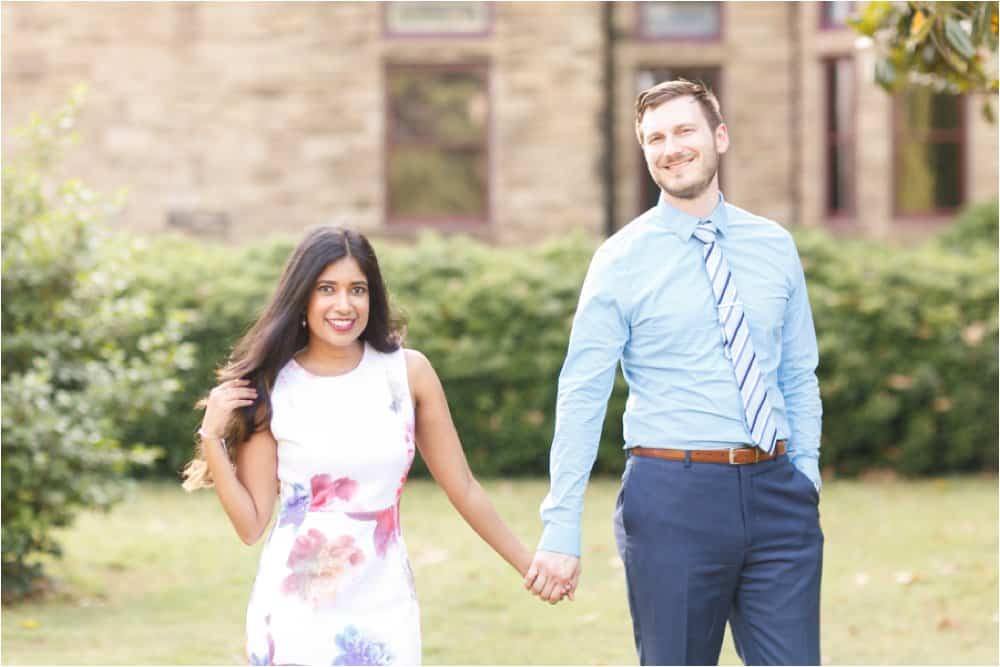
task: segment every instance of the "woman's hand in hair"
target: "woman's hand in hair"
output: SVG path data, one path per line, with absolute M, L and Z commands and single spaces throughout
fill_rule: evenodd
M 200 429 L 203 437 L 218 439 L 224 437 L 227 425 L 234 410 L 252 405 L 256 399 L 257 393 L 248 380 L 242 379 L 235 379 L 220 384 L 212 389 L 207 398 L 205 413 Z

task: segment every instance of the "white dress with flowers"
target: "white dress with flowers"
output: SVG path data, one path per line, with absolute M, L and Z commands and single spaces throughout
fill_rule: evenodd
M 277 442 L 280 511 L 263 550 L 247 613 L 247 654 L 251 664 L 354 665 L 420 664 L 421 655 L 419 611 L 405 545 L 399 529 L 399 498 L 414 456 L 414 416 L 403 349 L 385 355 L 366 344 L 360 365 L 347 374 L 329 377 L 312 375 L 292 359 L 280 372 L 273 389 L 271 430 Z

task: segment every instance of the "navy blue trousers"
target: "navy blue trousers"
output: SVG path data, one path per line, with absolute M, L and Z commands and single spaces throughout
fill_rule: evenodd
M 629 602 L 640 665 L 681 665 L 717 664 L 728 620 L 738 653 L 745 665 L 819 665 L 819 621 L 823 536 L 819 523 L 818 494 L 811 481 L 783 455 L 769 461 L 737 466 L 629 456 L 615 511 L 615 536 L 625 568 Z

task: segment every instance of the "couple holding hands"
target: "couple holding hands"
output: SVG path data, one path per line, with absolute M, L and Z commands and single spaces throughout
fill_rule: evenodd
M 419 610 L 400 524 L 399 501 L 416 449 L 458 512 L 493 549 L 525 577 L 523 585 L 546 602 L 572 599 L 580 578 L 582 499 L 595 456 L 616 368 L 620 363 L 630 391 L 624 418 L 626 467 L 613 518 L 640 664 L 717 664 L 726 623 L 730 624 L 738 652 L 745 664 L 818 664 L 820 587 L 823 539 L 818 517 L 821 404 L 816 376 L 817 345 L 803 272 L 792 237 L 780 225 L 727 203 L 718 189 L 717 168 L 730 139 L 715 96 L 701 84 L 675 79 L 642 91 L 636 101 L 636 133 L 650 172 L 661 189 L 660 202 L 599 246 L 582 287 L 560 378 L 550 462 L 551 489 L 541 506 L 544 532 L 534 555 L 509 531 L 469 468 L 437 374 L 425 355 L 401 345 L 374 250 L 363 234 L 333 226 L 312 229 L 290 256 L 272 298 L 219 373 L 220 383 L 206 397 L 196 456 L 184 471 L 186 489 L 212 486 L 242 541 L 256 543 L 279 508 L 261 555 L 245 621 L 247 656 L 252 664 L 384 665 L 421 663 Z

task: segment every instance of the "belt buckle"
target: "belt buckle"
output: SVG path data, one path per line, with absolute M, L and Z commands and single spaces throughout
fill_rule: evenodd
M 750 463 L 756 463 L 760 461 L 760 456 L 761 450 L 757 447 L 753 447 L 754 455 L 753 460 L 742 463 L 735 461 L 735 452 L 747 449 L 746 447 L 741 447 L 739 448 L 729 448 L 729 465 L 744 465 Z

